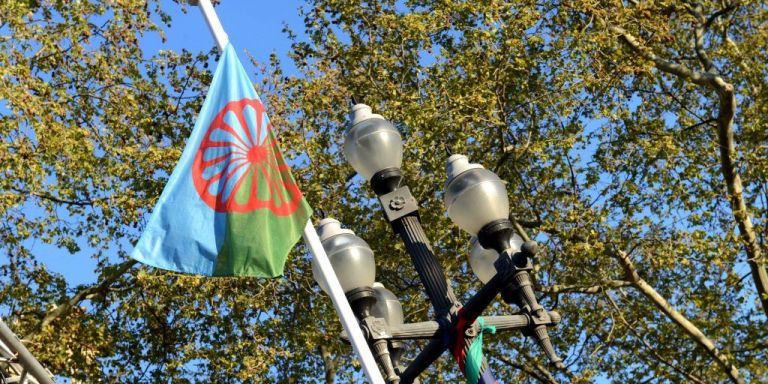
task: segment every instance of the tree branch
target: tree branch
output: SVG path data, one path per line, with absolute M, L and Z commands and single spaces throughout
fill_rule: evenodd
M 625 279 L 631 282 L 632 284 L 671 320 L 681 328 L 698 344 L 705 349 L 708 353 L 720 366 L 732 382 L 741 384 L 743 381 L 739 375 L 738 369 L 727 360 L 729 359 L 717 349 L 712 341 L 703 334 L 697 327 L 678 311 L 663 297 L 638 274 L 634 264 L 628 255 L 620 250 L 610 252 L 610 256 L 618 260 L 625 272 Z
M 701 5 L 697 4 L 696 6 L 690 8 L 691 13 L 697 20 L 694 30 L 694 47 L 697 56 L 705 71 L 710 72 L 714 67 L 713 61 L 709 57 L 704 48 L 704 36 L 708 25 L 701 10 Z
M 759 246 L 753 225 L 749 216 L 749 210 L 743 196 L 743 186 L 737 164 L 737 154 L 734 143 L 733 122 L 736 106 L 736 101 L 733 85 L 725 81 L 721 76 L 708 72 L 697 72 L 680 65 L 671 63 L 659 57 L 640 44 L 636 38 L 620 27 L 614 26 L 608 26 L 611 31 L 618 34 L 621 39 L 632 51 L 653 62 L 658 69 L 698 85 L 704 86 L 717 91 L 719 106 L 717 121 L 717 129 L 720 154 L 721 169 L 728 192 L 733 217 L 739 228 L 739 234 L 747 255 L 747 259 L 764 313 L 768 316 L 768 275 L 762 250 Z
M 530 241 L 531 239 L 527 232 L 523 226 L 518 220 L 511 216 L 510 215 L 510 220 L 513 224 L 515 230 L 521 238 L 525 241 Z
M 724 16 L 734 10 L 740 5 L 740 1 L 736 1 L 732 3 L 710 15 L 706 21 L 704 25 L 704 30 L 708 30 L 714 22 L 720 17 Z
M 711 123 L 715 123 L 718 119 L 714 119 L 710 118 L 712 119 L 703 120 L 697 123 L 691 125 L 684 128 L 680 129 L 681 132 L 691 130 L 699 127 L 703 125 L 706 125 Z
M 672 74 L 696 84 L 715 88 L 716 78 L 720 77 L 709 73 L 696 71 L 682 65 L 670 62 L 661 58 L 642 45 L 635 37 L 622 28 L 611 24 L 608 28 L 611 32 L 616 33 L 623 42 L 634 52 L 638 54 L 642 57 L 653 62 L 657 68 L 664 72 Z
M 632 326 L 626 319 L 616 303 L 610 295 L 605 294 L 606 298 L 618 315 L 620 319 L 625 326 L 649 351 L 658 361 L 674 370 L 684 376 L 690 381 L 700 384 L 705 384 L 702 380 L 695 376 L 686 372 L 668 361 L 659 354 L 654 347 L 649 344 Z
M 327 346 L 321 345 L 319 349 L 324 365 L 325 379 L 325 384 L 335 384 L 336 368 L 336 364 Z
M 532 377 L 542 383 L 549 384 L 558 384 L 558 382 L 550 372 L 545 368 L 538 364 L 532 366 L 526 363 L 513 361 L 506 356 L 496 356 L 500 361 L 509 366 L 523 372 L 529 376 Z
M 594 294 L 603 292 L 608 289 L 625 287 L 634 285 L 632 282 L 623 280 L 608 280 L 599 284 L 590 286 L 578 285 L 554 285 L 537 288 L 538 291 L 545 293 L 551 293 L 555 294 L 566 293 L 573 293 Z
M 26 335 L 24 339 L 32 339 L 48 325 L 58 318 L 67 314 L 77 305 L 84 300 L 91 298 L 95 294 L 99 294 L 104 292 L 119 278 L 138 262 L 135 260 L 130 260 L 117 265 L 113 271 L 105 276 L 100 282 L 94 285 L 80 289 L 74 296 L 47 312 L 36 331 Z
M 23 194 L 36 197 L 42 199 L 51 201 L 55 203 L 70 205 L 83 206 L 91 206 L 95 204 L 95 200 L 68 200 L 64 199 L 44 193 L 33 192 L 31 191 L 15 188 L 11 188 L 15 193 Z

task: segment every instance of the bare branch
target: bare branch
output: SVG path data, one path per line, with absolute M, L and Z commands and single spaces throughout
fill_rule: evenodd
M 558 382 L 550 372 L 539 364 L 530 365 L 524 362 L 519 362 L 511 360 L 509 357 L 501 355 L 495 357 L 505 364 L 522 372 L 542 383 L 549 384 L 558 384 Z
M 608 280 L 599 284 L 590 286 L 578 285 L 554 285 L 537 288 L 538 291 L 545 293 L 551 293 L 555 294 L 566 293 L 573 293 L 594 294 L 603 292 L 608 289 L 618 288 L 632 286 L 633 282 L 622 280 Z
M 701 384 L 705 384 L 702 380 L 695 376 L 681 369 L 664 358 L 657 352 L 655 348 L 648 343 L 634 328 L 626 319 L 616 303 L 609 294 L 605 294 L 605 297 L 612 306 L 622 322 L 625 326 L 648 350 L 656 359 L 658 361 L 684 376 L 691 382 Z

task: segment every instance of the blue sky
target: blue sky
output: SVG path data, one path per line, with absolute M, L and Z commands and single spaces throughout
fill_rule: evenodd
M 298 31 L 303 30 L 303 21 L 297 10 L 303 2 L 295 0 L 267 1 L 257 1 L 231 0 L 224 2 L 215 9 L 232 43 L 242 56 L 245 48 L 260 61 L 266 61 L 270 53 L 276 52 L 283 57 L 290 48 L 290 43 L 282 31 L 284 23 Z M 150 54 L 162 49 L 200 51 L 210 49 L 215 43 L 198 8 L 191 6 L 187 6 L 187 13 L 182 13 L 182 7 L 170 1 L 164 2 L 165 10 L 171 14 L 173 20 L 172 27 L 166 30 L 167 41 L 163 44 L 156 35 L 146 37 L 142 42 L 145 53 Z

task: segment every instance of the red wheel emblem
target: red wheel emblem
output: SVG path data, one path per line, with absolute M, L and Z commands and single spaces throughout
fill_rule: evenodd
M 260 101 L 256 99 L 243 99 L 238 101 L 229 102 L 215 117 L 205 133 L 194 159 L 192 170 L 193 181 L 198 194 L 207 205 L 218 212 L 247 212 L 267 207 L 276 215 L 283 216 L 292 214 L 298 207 L 303 196 L 290 174 L 290 168 L 284 161 L 271 132 L 272 126 Z

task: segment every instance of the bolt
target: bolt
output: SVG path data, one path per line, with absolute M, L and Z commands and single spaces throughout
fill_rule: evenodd
M 405 205 L 406 201 L 404 197 L 402 196 L 394 196 L 390 202 L 389 206 L 391 209 L 396 211 L 402 209 Z

